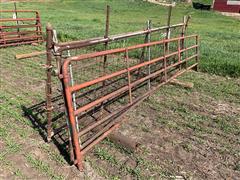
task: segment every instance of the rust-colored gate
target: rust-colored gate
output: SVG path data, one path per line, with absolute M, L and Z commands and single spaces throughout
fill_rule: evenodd
M 1 10 L 0 13 L 0 48 L 3 47 L 13 46 L 26 44 L 37 43 L 42 42 L 43 40 L 41 24 L 39 12 L 38 11 L 26 10 Z
M 61 72 L 64 94 L 66 101 L 67 112 L 69 120 L 69 129 L 72 141 L 74 153 L 74 162 L 79 169 L 83 169 L 83 157 L 89 149 L 102 140 L 115 129 L 119 127 L 122 119 L 120 117 L 139 102 L 143 100 L 160 87 L 189 69 L 197 68 L 199 55 L 198 35 L 190 35 L 157 41 L 126 47 L 84 54 L 68 58 L 64 61 Z M 144 48 L 148 49 L 147 54 L 143 59 L 137 58 Z M 184 42 L 185 46 L 181 46 Z

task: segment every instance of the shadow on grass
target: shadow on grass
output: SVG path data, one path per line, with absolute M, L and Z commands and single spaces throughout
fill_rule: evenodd
M 72 163 L 69 156 L 69 148 L 68 150 L 69 141 L 68 137 L 67 130 L 66 118 L 64 110 L 64 105 L 61 94 L 60 96 L 55 96 L 52 100 L 53 106 L 55 107 L 53 112 L 52 115 L 52 119 L 53 135 L 51 140 L 53 143 L 58 149 L 61 154 L 69 164 L 73 164 Z M 46 112 L 47 112 L 45 108 L 46 106 L 46 102 L 42 101 L 30 107 L 22 106 L 22 111 L 24 112 L 24 116 L 28 118 L 31 122 L 33 126 L 33 128 L 37 130 L 46 143 L 47 141 L 47 121 Z

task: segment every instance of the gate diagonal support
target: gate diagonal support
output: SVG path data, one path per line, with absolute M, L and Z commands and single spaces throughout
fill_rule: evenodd
M 59 43 L 56 38 L 56 32 L 49 23 L 47 26 L 47 41 L 46 48 L 47 58 L 46 65 L 53 67 L 45 70 L 47 74 L 46 91 L 46 100 L 48 126 L 47 127 L 48 141 L 59 130 L 55 130 L 52 126 L 53 113 L 52 96 L 52 75 L 54 71 L 58 76 L 60 83 L 66 119 L 65 129 L 68 135 L 68 142 L 67 146 L 69 151 L 71 161 L 77 166 L 79 170 L 84 170 L 84 164 L 83 163 L 85 154 L 115 130 L 119 128 L 122 122 L 122 117 L 131 109 L 148 97 L 162 86 L 173 81 L 177 77 L 183 73 L 191 69 L 197 69 L 199 58 L 199 39 L 198 35 L 187 35 L 185 34 L 189 17 L 184 17 L 183 22 L 175 25 L 170 25 L 170 20 L 167 26 L 152 28 L 152 21 L 148 21 L 147 26 L 145 30 L 116 35 L 109 35 L 109 14 L 107 14 L 106 23 L 106 31 L 104 37 L 99 37 L 86 40 Z M 135 41 L 126 46 L 125 41 L 137 37 L 143 38 L 142 43 Z M 112 44 L 124 41 L 124 47 L 118 48 Z M 171 32 L 171 37 L 161 36 L 167 32 Z M 176 28 L 180 28 L 180 33 L 174 34 Z M 102 45 L 102 48 L 97 50 L 94 47 Z M 53 66 L 53 59 L 57 60 Z M 109 6 L 106 12 L 109 13 Z M 93 46 L 93 51 L 89 49 Z M 74 54 L 71 58 L 70 54 Z
M 14 9 L 16 10 L 0 10 L 1 17 L 0 18 L 0 48 L 12 46 L 22 45 L 35 43 L 39 43 L 44 41 L 43 38 L 41 21 L 40 17 L 40 13 L 38 11 L 28 10 L 18 10 Z M 28 16 L 30 17 L 25 17 Z

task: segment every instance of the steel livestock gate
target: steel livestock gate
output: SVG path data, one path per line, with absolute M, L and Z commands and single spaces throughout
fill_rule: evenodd
M 199 58 L 199 40 L 198 35 L 185 36 L 186 23 L 182 23 L 175 25 L 149 29 L 132 33 L 117 35 L 101 38 L 94 38 L 89 40 L 58 43 L 54 31 L 50 25 L 47 26 L 47 62 L 46 66 L 47 70 L 47 89 L 46 87 L 47 103 L 48 137 L 51 138 L 52 134 L 52 102 L 51 98 L 52 94 L 51 80 L 53 65 L 52 61 L 55 56 L 57 69 L 56 72 L 61 82 L 67 119 L 67 129 L 69 136 L 69 149 L 71 160 L 77 165 L 78 169 L 83 170 L 83 157 L 89 150 L 106 137 L 113 131 L 119 127 L 122 121 L 121 117 L 130 109 L 146 98 L 160 87 L 188 70 L 193 68 L 197 69 Z M 105 45 L 111 42 L 115 42 L 122 39 L 126 39 L 140 35 L 146 36 L 144 43 L 136 43 L 132 45 L 116 48 L 113 46 L 107 49 Z M 170 39 L 166 38 L 159 40 L 151 41 L 150 35 L 155 32 L 166 31 L 180 27 L 181 33 Z M 76 50 L 75 56 L 70 56 L 68 52 Z M 77 49 L 86 48 L 86 51 L 78 53 Z M 105 48 L 98 49 L 98 44 L 103 44 Z M 94 46 L 93 50 L 87 48 Z
M 43 42 L 42 29 L 41 21 L 40 19 L 40 15 L 38 11 L 26 10 L 0 10 L 0 48 L 3 47 L 13 46 L 20 45 L 35 43 Z

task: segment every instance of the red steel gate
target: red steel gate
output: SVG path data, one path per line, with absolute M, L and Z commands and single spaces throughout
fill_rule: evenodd
M 69 129 L 72 141 L 74 153 L 74 161 L 79 169 L 83 169 L 83 157 L 94 145 L 98 143 L 111 133 L 114 129 L 118 128 L 121 122 L 121 116 L 139 102 L 143 100 L 160 87 L 189 69 L 197 68 L 199 56 L 198 35 L 192 35 L 168 39 L 121 48 L 102 51 L 71 57 L 65 60 L 62 67 L 62 77 L 64 93 L 66 101 L 67 111 L 70 124 Z M 148 49 L 148 55 L 143 59 L 136 58 L 141 53 L 143 48 Z M 184 49 L 181 44 L 184 42 L 185 46 Z
M 42 42 L 43 40 L 41 24 L 39 12 L 38 11 L 26 10 L 1 10 L 0 13 L 0 47 L 16 46 L 17 45 L 28 44 Z

